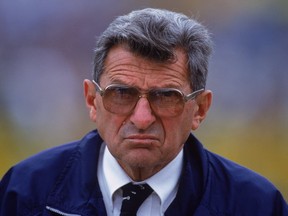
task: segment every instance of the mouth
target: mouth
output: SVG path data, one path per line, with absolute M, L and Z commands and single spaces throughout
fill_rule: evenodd
M 142 148 L 146 148 L 152 145 L 156 142 L 159 142 L 159 140 L 156 136 L 150 135 L 140 134 L 136 134 L 138 135 L 131 135 L 125 138 L 130 142 L 131 142 L 135 145 L 134 147 Z

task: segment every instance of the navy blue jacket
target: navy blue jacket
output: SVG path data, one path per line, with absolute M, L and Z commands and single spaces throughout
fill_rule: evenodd
M 92 131 L 79 141 L 53 148 L 32 157 L 21 162 L 9 170 L 0 183 L 0 216 L 38 216 L 59 215 L 106 216 L 106 211 L 97 177 L 97 166 L 99 151 L 102 141 L 96 130 Z M 191 215 L 200 216 L 257 216 L 288 215 L 288 207 L 278 190 L 264 178 L 249 170 L 204 149 L 200 142 L 191 134 L 184 147 L 184 165 L 180 181 L 179 189 L 175 199 L 164 214 L 170 216 L 180 215 L 185 216 Z

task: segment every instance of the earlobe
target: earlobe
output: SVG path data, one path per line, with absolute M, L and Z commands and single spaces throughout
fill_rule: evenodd
M 83 83 L 84 90 L 84 94 L 86 105 L 89 111 L 89 115 L 90 119 L 94 122 L 96 121 L 96 113 L 95 96 L 95 90 L 94 85 L 90 80 L 86 79 L 85 79 Z
M 196 98 L 196 106 L 193 120 L 192 125 L 192 130 L 196 130 L 200 125 L 201 123 L 205 118 L 211 105 L 212 101 L 212 93 L 210 90 L 206 90 L 200 95 Z
M 90 119 L 94 122 L 96 122 L 96 109 L 94 108 L 90 110 L 89 115 Z

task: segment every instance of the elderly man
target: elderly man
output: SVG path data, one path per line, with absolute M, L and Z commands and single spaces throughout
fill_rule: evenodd
M 91 120 L 95 123 L 97 130 L 90 132 L 81 140 L 48 150 L 20 163 L 11 169 L 2 179 L 0 187 L 0 216 L 23 215 L 27 216 L 42 215 L 123 215 L 184 215 L 254 215 L 288 215 L 287 205 L 278 190 L 264 178 L 240 166 L 206 150 L 190 131 L 196 130 L 204 119 L 211 105 L 212 95 L 211 91 L 205 89 L 209 56 L 211 52 L 211 42 L 208 31 L 199 23 L 181 14 L 159 9 L 144 9 L 116 18 L 96 43 L 93 80 L 84 80 L 84 89 L 86 104 L 89 110 Z

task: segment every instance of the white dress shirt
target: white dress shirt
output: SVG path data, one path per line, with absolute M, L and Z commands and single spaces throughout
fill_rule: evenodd
M 161 170 L 157 173 L 151 177 L 142 182 L 136 182 L 136 184 L 147 183 L 154 191 L 143 203 L 140 207 L 137 213 L 138 216 L 145 216 L 149 215 L 158 216 L 162 216 L 171 203 L 175 197 L 178 189 L 178 184 L 183 164 L 183 149 L 174 159 Z M 109 151 L 104 142 L 101 147 L 101 148 L 98 166 L 98 179 L 103 196 L 106 209 L 108 216 L 119 216 L 121 208 L 122 202 L 122 192 L 121 187 L 126 184 L 133 181 L 124 171 Z

